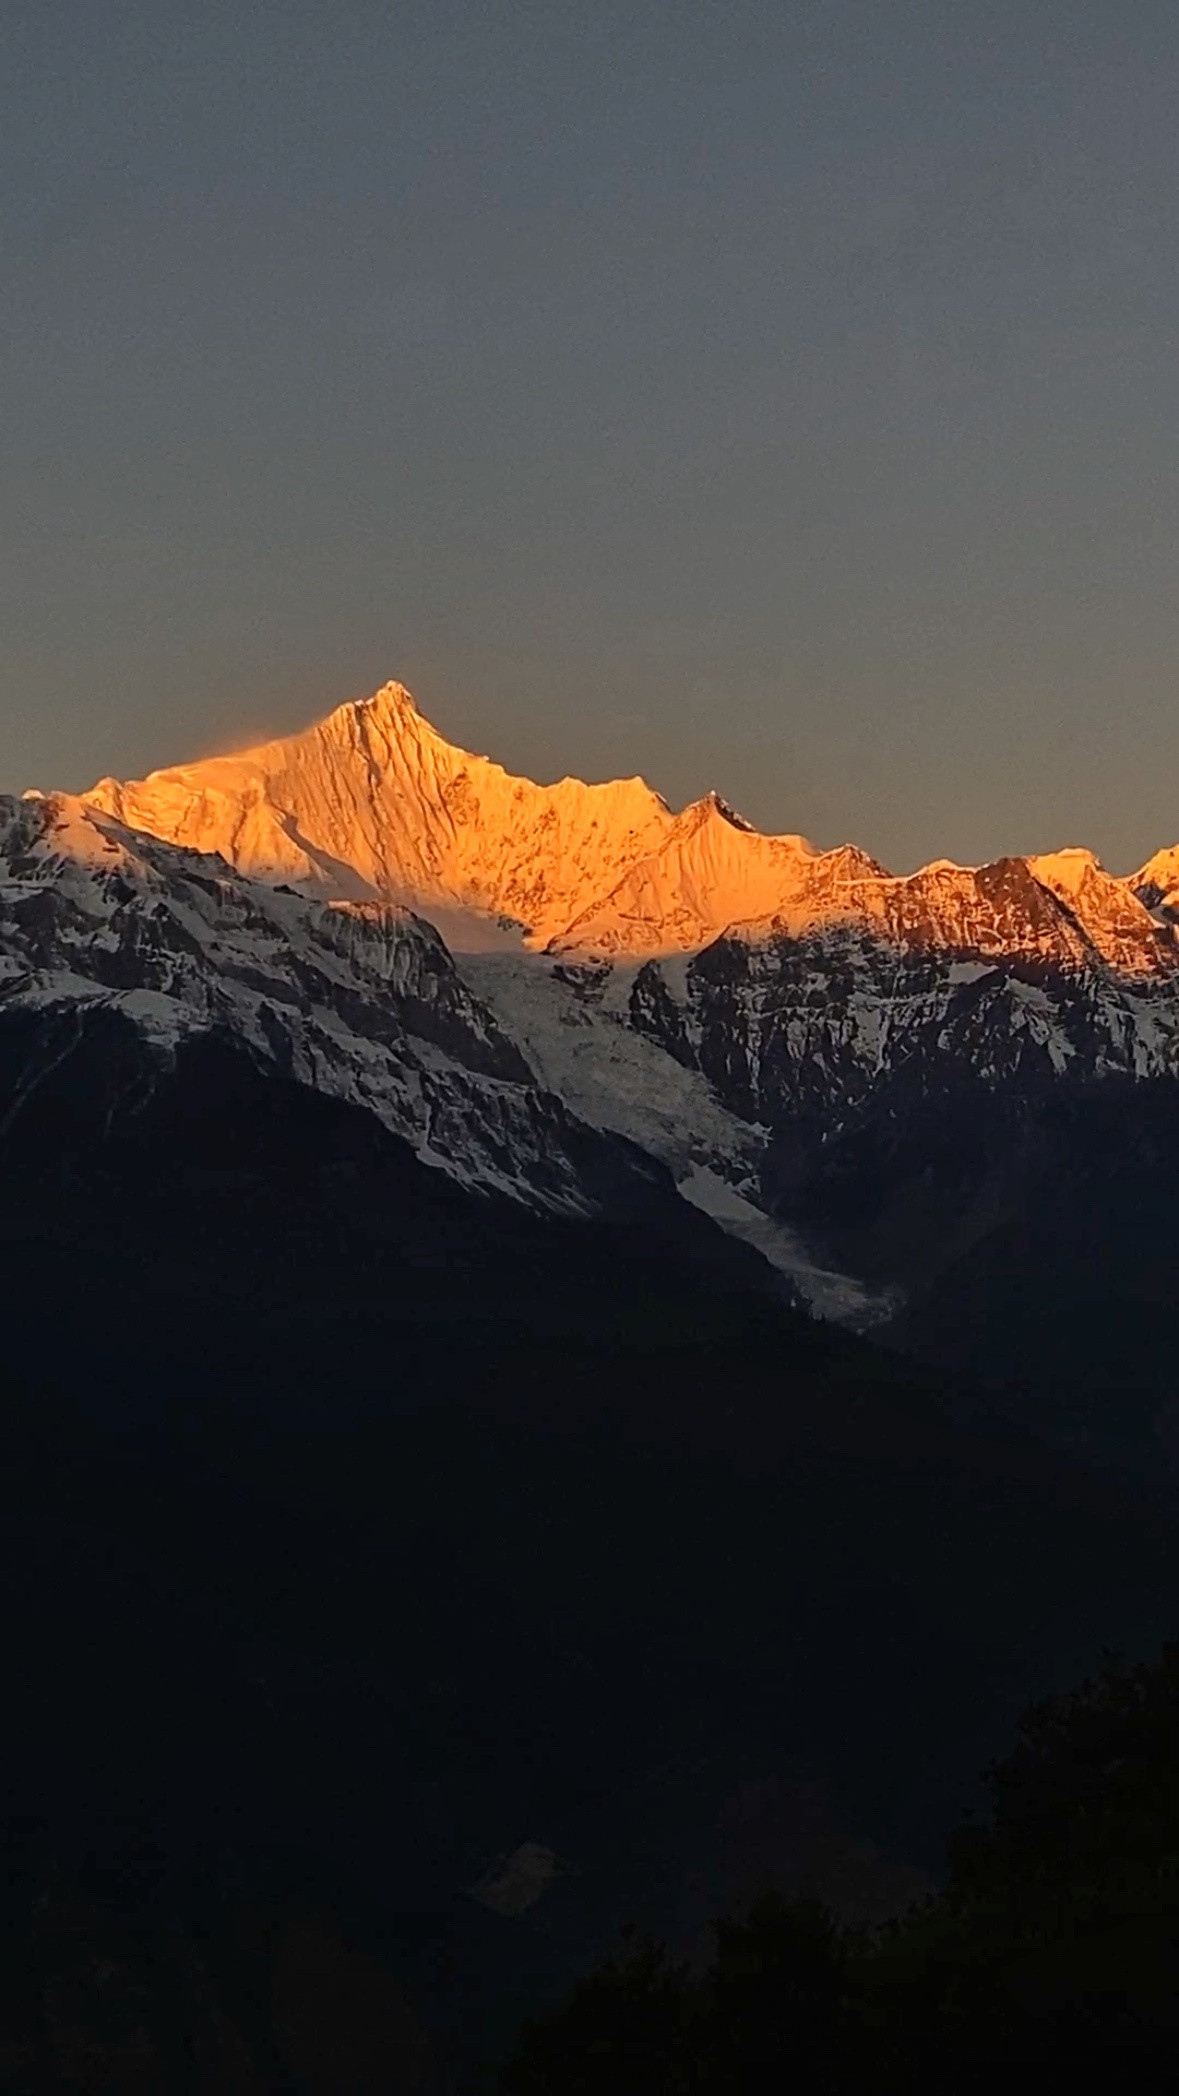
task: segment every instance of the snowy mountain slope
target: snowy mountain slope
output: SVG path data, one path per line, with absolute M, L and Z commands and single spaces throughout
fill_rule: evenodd
M 185 1039 L 217 1033 L 247 1046 L 267 1067 L 312 1089 L 366 1108 L 426 1161 L 466 1185 L 569 1214 L 588 1214 L 653 1186 L 664 1170 L 687 1186 L 688 1203 L 755 1250 L 820 1308 L 868 1323 L 875 1307 L 855 1285 L 813 1270 L 796 1238 L 757 1208 L 757 1158 L 766 1136 L 719 1106 L 705 1082 L 629 1026 L 625 988 L 607 969 L 574 972 L 530 954 L 469 956 L 464 980 L 435 929 L 402 908 L 373 902 L 320 901 L 232 874 L 222 860 L 130 831 L 91 805 L 61 795 L 0 802 L 0 1016 L 41 1011 L 46 1021 L 6 1109 L 11 1118 L 57 1057 L 75 1048 L 86 1013 L 100 1008 L 124 1014 L 165 1063 Z
M 714 793 L 682 812 L 654 852 L 629 869 L 618 886 L 576 917 L 554 943 L 555 950 L 611 957 L 698 950 L 735 922 L 760 916 L 836 912 L 850 905 L 857 881 L 882 871 L 851 846 L 819 854 L 800 836 L 763 837 L 732 812 Z
M 635 975 L 630 995 L 631 1022 L 708 1079 L 718 1096 L 740 1114 L 779 1129 L 788 1119 L 828 1138 L 847 1124 L 899 1068 L 927 1064 L 931 1073 L 957 1061 L 983 1085 L 1017 1087 L 1076 1077 L 1164 1078 L 1179 1075 L 1179 982 L 1172 974 L 1120 973 L 1089 950 L 1067 966 L 1014 942 L 1006 952 L 954 943 L 947 952 L 841 925 L 799 937 L 773 924 L 739 928 L 684 964 L 649 961 Z M 1046 909 L 1040 920 L 1056 930 Z
M 945 1368 L 1029 1380 L 1051 1410 L 1088 1380 L 1116 1393 L 1121 1377 L 1143 1389 L 1127 1402 L 1126 1420 L 1151 1411 L 1173 1374 L 1173 1282 L 1153 1250 L 1179 1180 L 1179 993 L 1174 975 L 1124 974 L 1093 956 L 1085 967 L 1061 968 L 1017 953 L 967 959 L 875 938 L 854 927 L 831 927 L 809 937 L 729 935 L 690 960 L 645 962 L 630 986 L 631 1023 L 703 1077 L 731 1111 L 771 1131 L 759 1165 L 757 1206 L 798 1234 L 814 1266 L 854 1276 L 873 1300 L 893 1294 L 888 1336 Z
M 1163 922 L 1179 922 L 1179 844 L 1159 850 L 1125 884 L 1140 902 Z
M 367 1108 L 422 1158 L 465 1184 L 573 1214 L 592 1212 L 600 1196 L 658 1174 L 639 1155 L 582 1126 L 559 1099 L 539 1086 L 517 1047 L 464 983 L 433 927 L 388 905 L 316 902 L 231 874 L 223 862 L 130 831 L 65 795 L 0 801 L 0 1014 L 41 1011 L 65 1025 L 44 1035 L 68 1043 L 73 1020 L 100 1005 L 123 1012 L 164 1061 L 184 1037 L 220 1032 L 247 1046 L 255 1058 L 307 1086 Z M 20 1112 L 21 1092 L 17 1085 L 7 1112 Z M 27 1083 L 40 1081 L 35 1060 Z
M 815 1313 L 865 1330 L 891 1311 L 893 1297 L 815 1263 L 798 1234 L 767 1213 L 761 1190 L 761 1173 L 770 1131 L 725 1107 L 703 1074 L 670 1054 L 659 1041 L 633 1026 L 630 1001 L 636 970 L 633 966 L 572 965 L 539 955 L 502 953 L 461 956 L 460 971 L 479 999 L 523 1049 L 542 1083 L 562 1097 L 582 1121 L 628 1138 L 668 1167 L 683 1197 L 757 1251 L 791 1281 Z
M 1179 952 L 1171 926 L 1157 922 L 1123 882 L 1113 879 L 1088 852 L 1068 851 L 1033 859 L 1008 859 L 971 869 L 940 861 L 907 877 L 892 876 L 852 847 L 816 854 L 802 841 L 747 836 L 715 811 L 695 822 L 691 843 L 695 863 L 687 870 L 674 842 L 628 875 L 617 891 L 577 919 L 554 945 L 560 951 L 614 955 L 696 951 L 726 931 L 739 931 L 748 941 L 800 938 L 840 925 L 858 927 L 900 947 L 938 949 L 963 956 L 1019 956 L 1070 970 L 1102 961 L 1131 976 L 1166 975 L 1179 965 Z
M 594 1125 L 616 1129 L 660 1158 L 679 1180 L 698 1165 L 712 1165 L 737 1181 L 753 1182 L 766 1132 L 736 1117 L 719 1103 L 704 1076 L 671 1058 L 658 1042 L 632 1029 L 628 996 L 636 969 L 569 965 L 544 956 L 484 954 L 459 957 L 461 974 L 479 1000 L 520 1045 L 542 1082 L 565 1098 L 577 1114 Z
M 941 861 L 908 876 L 893 876 L 852 845 L 819 852 L 798 835 L 762 836 L 712 793 L 677 815 L 639 778 L 591 786 L 573 779 L 541 787 L 453 746 L 424 721 L 405 688 L 391 683 L 368 700 L 347 704 L 306 732 L 232 756 L 157 772 L 138 782 L 101 781 L 86 801 L 130 827 L 195 850 L 218 853 L 244 875 L 338 899 L 391 901 L 435 916 L 453 946 L 503 946 L 506 928 L 516 927 L 531 945 L 577 956 L 631 959 L 698 951 L 735 925 L 759 926 L 765 940 L 848 924 L 908 948 L 933 948 L 960 955 L 1017 955 L 1069 970 L 1103 962 L 1129 976 L 1167 976 L 1179 966 L 1175 929 L 1158 906 L 1176 877 L 1165 852 L 1128 881 L 1111 877 L 1089 853 L 1072 850 L 969 868 Z

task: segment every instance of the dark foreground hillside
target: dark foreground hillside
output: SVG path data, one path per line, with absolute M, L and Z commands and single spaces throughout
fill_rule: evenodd
M 969 1397 L 806 1321 L 762 1290 L 761 1268 L 674 1205 L 596 1225 L 540 1224 L 459 1193 L 361 1115 L 203 1048 L 146 1105 L 109 1043 L 10 1119 L 3 1162 L 5 1669 L 13 1716 L 2 1749 L 9 1863 L 0 2086 L 17 2090 L 345 2090 L 477 2086 L 529 2016 L 558 2001 L 631 1919 L 688 1954 L 705 1942 L 707 1918 L 759 1886 L 810 1887 L 847 1920 L 868 1923 L 902 1905 L 941 1869 L 942 1837 L 1030 1699 L 1083 1676 L 1104 1646 L 1155 1648 L 1176 1619 L 1179 1575 L 1169 1511 L 1026 1440 L 968 1428 Z
M 667 2096 L 793 2086 L 837 2096 L 870 2091 L 992 2091 L 997 2083 L 1058 2088 L 1172 2088 L 1179 2016 L 1179 1647 L 1169 1645 L 1158 1660 L 1134 1666 L 1108 1659 L 1094 1680 L 1028 1709 L 1012 1749 L 988 1771 L 986 1816 L 952 1831 L 945 1886 L 881 1929 L 851 1928 L 817 1899 L 765 1893 L 715 1923 L 708 1957 L 689 1962 L 634 1934 L 575 1987 L 562 2007 L 526 2027 L 500 2084 L 507 2096 Z

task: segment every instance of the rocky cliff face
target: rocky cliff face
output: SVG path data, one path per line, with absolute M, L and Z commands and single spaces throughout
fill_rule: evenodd
M 849 1320 L 875 1302 L 882 1336 L 940 1368 L 1001 1387 L 1029 1425 L 1136 1462 L 1177 1446 L 1173 1394 L 1174 1280 L 1167 1248 L 1179 1168 L 1179 985 L 1168 966 L 1123 973 L 1096 954 L 1046 958 L 1043 950 L 941 949 L 921 936 L 904 942 L 843 925 L 801 938 L 729 934 L 687 962 L 647 961 L 630 986 L 630 1023 L 707 1083 L 714 1098 L 765 1136 L 757 1168 L 757 1202 L 806 1245 L 811 1264 L 859 1283 L 833 1310 Z M 1049 947 L 1062 926 L 1046 908 L 1038 918 Z
M 1108 965 L 1017 862 L 1009 862 L 1019 907 L 1011 913 L 1009 944 L 1001 945 L 1002 919 L 954 926 L 956 936 L 943 945 L 924 914 L 881 935 L 851 923 L 797 936 L 773 927 L 738 928 L 684 964 L 647 961 L 637 973 L 629 996 L 632 1023 L 688 1066 L 701 1069 L 719 1095 L 753 1121 L 805 1120 L 828 1140 L 902 1067 L 944 1068 L 957 1058 L 987 1085 L 1023 1085 L 1073 1077 L 1169 1077 L 1179 1069 L 1179 983 L 1165 961 L 1125 974 Z

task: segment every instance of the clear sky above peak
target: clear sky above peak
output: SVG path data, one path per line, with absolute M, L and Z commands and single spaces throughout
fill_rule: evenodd
M 893 867 L 1085 842 L 1122 870 L 1179 836 L 1179 17 L 1172 5 L 858 0 L 674 5 L 354 4 L 8 0 L 0 90 L 3 472 L 0 488 L 0 787 L 88 784 L 286 731 L 397 676 L 443 733 L 538 778 L 642 773 L 677 805 L 713 786 L 760 827 L 857 842 Z

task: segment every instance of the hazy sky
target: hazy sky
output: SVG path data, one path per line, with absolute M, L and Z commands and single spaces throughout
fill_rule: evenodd
M 858 0 L 492 1 L 298 0 L 3 0 L 0 69 L 0 786 L 83 785 L 287 729 L 399 675 L 444 732 L 537 777 L 642 772 L 678 803 L 714 784 L 761 826 L 856 840 L 894 866 L 1087 841 L 1120 871 L 1179 834 L 1179 19 L 1174 0 Z

